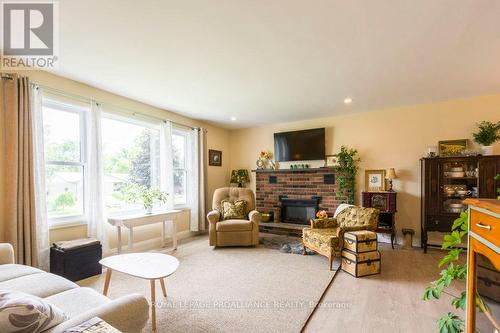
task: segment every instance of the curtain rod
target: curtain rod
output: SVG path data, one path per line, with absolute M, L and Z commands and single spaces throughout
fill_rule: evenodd
M 126 111 L 133 116 L 138 116 L 152 119 L 165 122 L 169 121 L 170 122 L 176 125 L 184 127 L 191 129 L 196 129 L 200 130 L 200 127 L 195 127 L 176 122 L 169 119 L 162 118 L 153 116 L 130 109 L 123 107 L 104 102 L 104 103 L 98 101 L 92 98 L 87 97 L 71 93 L 65 91 L 50 87 L 39 84 L 35 82 L 32 82 L 33 85 L 40 87 L 45 90 L 53 93 L 58 94 L 64 97 L 68 97 L 85 101 L 86 102 L 94 101 L 99 104 L 109 107 L 111 109 L 115 109 L 118 111 L 123 110 L 121 111 Z

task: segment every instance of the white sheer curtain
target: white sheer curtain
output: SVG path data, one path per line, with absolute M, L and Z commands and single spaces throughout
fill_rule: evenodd
M 188 200 L 190 207 L 190 231 L 201 231 L 205 230 L 205 183 L 206 177 L 205 172 L 206 158 L 205 150 L 206 130 L 202 128 L 195 128 L 190 132 L 189 139 L 190 154 L 188 163 L 189 163 L 191 170 L 189 177 L 188 190 Z
M 174 205 L 174 195 L 173 172 L 172 142 L 172 123 L 169 121 L 165 121 L 161 124 L 160 133 L 160 170 L 161 168 L 160 177 L 160 189 L 167 192 L 169 195 L 167 201 L 167 209 L 172 209 Z
M 87 231 L 88 237 L 98 238 L 102 244 L 104 253 L 108 250 L 108 241 L 106 233 L 106 222 L 104 210 L 103 185 L 102 143 L 101 126 L 102 111 L 99 103 L 91 100 L 91 111 L 86 120 L 86 126 L 87 150 L 86 155 L 87 167 L 86 171 L 88 175 L 86 185 L 88 208 L 88 224 Z
M 33 143 L 34 163 L 35 199 L 36 227 L 38 254 L 38 264 L 41 269 L 49 271 L 49 258 L 50 254 L 49 233 L 46 203 L 45 172 L 44 144 L 43 125 L 42 94 L 42 89 L 35 85 L 31 85 L 32 95 L 33 129 Z

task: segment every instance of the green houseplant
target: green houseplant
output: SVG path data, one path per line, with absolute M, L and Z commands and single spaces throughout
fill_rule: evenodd
M 492 155 L 492 146 L 495 142 L 500 140 L 500 121 L 496 123 L 491 122 L 487 121 L 483 121 L 478 124 L 478 131 L 473 134 L 474 141 L 482 146 L 483 155 Z
M 162 191 L 157 188 L 150 187 L 138 184 L 130 184 L 124 189 L 125 197 L 125 201 L 132 203 L 142 203 L 143 206 L 147 214 L 151 214 L 153 206 L 156 202 L 166 203 L 167 199 L 168 193 Z
M 360 160 L 356 153 L 358 153 L 356 149 L 348 148 L 345 146 L 341 146 L 340 152 L 337 155 L 337 161 L 338 165 L 336 168 L 337 174 L 337 181 L 338 189 L 337 194 L 336 192 L 337 197 L 347 196 L 347 203 L 354 204 L 355 194 L 356 176 L 358 169 L 358 164 Z
M 443 293 L 451 294 L 444 290 L 449 287 L 454 280 L 465 280 L 467 276 L 467 266 L 459 263 L 459 259 L 462 249 L 458 247 L 462 242 L 462 238 L 467 235 L 468 229 L 468 213 L 463 211 L 453 224 L 451 233 L 444 236 L 444 241 L 441 249 L 448 250 L 447 254 L 442 258 L 438 265 L 440 267 L 447 266 L 440 273 L 440 278 L 432 283 L 425 289 L 422 300 L 439 299 Z M 447 313 L 437 320 L 438 331 L 441 333 L 460 333 L 465 331 L 465 321 L 458 315 L 452 312 Z M 451 303 L 455 309 L 465 310 L 467 293 L 464 291 L 459 295 L 450 295 L 454 297 Z M 492 320 L 493 318 L 489 309 L 477 293 L 475 297 L 477 308 Z

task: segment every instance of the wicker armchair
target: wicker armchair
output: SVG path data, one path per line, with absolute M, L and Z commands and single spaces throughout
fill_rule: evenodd
M 303 228 L 303 235 L 304 255 L 307 247 L 308 248 L 328 258 L 330 270 L 332 269 L 333 258 L 341 253 L 343 242 L 343 236 L 346 231 L 369 230 L 375 230 L 378 224 L 379 210 L 372 208 L 368 208 L 353 206 L 349 206 L 338 213 L 335 218 L 322 219 L 315 219 L 311 220 L 311 228 Z

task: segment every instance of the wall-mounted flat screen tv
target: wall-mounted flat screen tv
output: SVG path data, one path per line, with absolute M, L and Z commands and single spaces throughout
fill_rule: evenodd
M 292 161 L 315 160 L 323 160 L 325 157 L 325 128 L 319 128 L 313 129 L 288 132 L 274 133 L 274 147 L 275 159 L 278 161 Z

